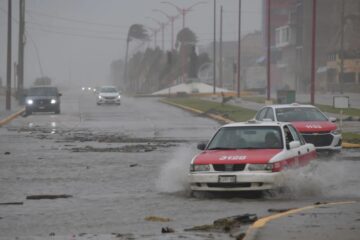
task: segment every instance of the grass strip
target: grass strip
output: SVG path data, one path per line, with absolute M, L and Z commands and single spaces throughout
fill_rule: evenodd
M 227 104 L 223 104 L 211 101 L 209 101 L 197 98 L 191 98 L 193 97 L 188 98 L 182 97 L 184 98 L 166 98 L 167 101 L 182 105 L 196 109 L 202 111 L 206 113 L 211 113 L 220 115 L 224 117 L 233 121 L 240 122 L 246 121 L 253 118 L 255 115 L 256 111 L 232 105 Z M 343 132 L 343 141 L 346 142 L 360 144 L 360 134 L 349 132 Z M 354 109 L 358 111 L 358 109 Z
M 233 121 L 246 121 L 253 118 L 256 112 L 256 111 L 244 108 L 231 105 L 214 102 L 200 99 L 196 98 L 167 98 L 167 101 L 182 105 L 203 111 L 203 112 L 208 113 L 217 114 L 227 118 Z

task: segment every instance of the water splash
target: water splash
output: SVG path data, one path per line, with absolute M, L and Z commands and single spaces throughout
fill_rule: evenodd
M 302 198 L 317 196 L 326 197 L 342 197 L 340 198 L 360 197 L 360 192 L 357 190 L 360 189 L 360 181 L 359 177 L 360 167 L 360 161 L 347 161 L 339 159 L 321 159 L 313 162 L 307 166 L 301 169 L 289 170 L 284 173 L 285 177 L 285 191 L 277 195 L 277 197 Z
M 173 157 L 162 167 L 159 178 L 158 178 L 156 183 L 157 189 L 161 192 L 169 193 L 180 192 L 189 192 L 189 187 L 188 176 L 191 159 L 193 158 L 196 153 L 196 149 L 193 146 L 187 145 L 181 147 L 176 150 Z

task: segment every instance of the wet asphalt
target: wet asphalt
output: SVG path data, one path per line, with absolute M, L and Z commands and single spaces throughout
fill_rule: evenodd
M 312 205 L 317 202 L 360 201 L 359 157 L 360 152 L 356 150 L 347 150 L 337 156 L 326 156 L 300 172 L 289 173 L 289 184 L 287 192 L 267 195 L 261 197 L 243 194 L 229 195 L 206 195 L 195 197 L 190 196 L 186 178 L 191 158 L 197 153 L 196 144 L 209 138 L 219 126 L 217 122 L 161 103 L 155 98 L 124 98 L 121 106 L 96 106 L 96 97 L 90 93 L 64 93 L 62 101 L 62 113 L 58 115 L 43 113 L 17 118 L 5 127 L 0 128 L 0 203 L 19 203 L 0 205 L 0 239 L 204 239 L 233 239 L 248 228 L 246 224 L 233 232 L 217 231 L 185 231 L 185 229 L 212 223 L 220 218 L 249 213 L 256 214 L 259 218 L 270 214 L 269 209 L 287 209 Z M 352 226 L 341 231 L 351 236 L 359 236 L 360 224 L 355 220 L 360 218 L 359 205 L 352 204 L 342 207 L 328 210 L 341 212 L 339 219 L 343 225 Z M 327 228 L 321 226 L 330 226 L 334 221 L 334 215 L 318 213 L 317 218 L 319 227 L 312 227 L 322 233 L 328 233 Z M 268 239 L 275 239 L 274 231 L 269 227 L 282 228 L 291 221 L 280 218 L 281 223 L 272 222 L 263 229 L 265 235 L 257 235 Z M 62 195 L 71 196 L 67 198 L 32 200 L 26 198 L 35 195 Z M 289 224 L 305 234 L 310 233 L 305 226 L 300 226 L 303 218 L 290 218 L 299 224 Z M 161 233 L 162 228 L 171 228 L 175 233 Z M 311 239 L 322 239 L 304 235 Z

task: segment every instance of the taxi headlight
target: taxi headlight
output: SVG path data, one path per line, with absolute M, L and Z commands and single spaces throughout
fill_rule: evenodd
M 33 104 L 33 100 L 32 99 L 28 99 L 27 102 L 28 105 L 32 105 Z
M 341 134 L 341 130 L 340 129 L 336 129 L 332 131 L 331 130 L 331 134 L 337 135 Z
M 99 95 L 98 98 L 101 99 L 102 99 L 102 96 Z
M 203 164 L 199 165 L 195 164 L 191 164 L 190 168 L 190 172 L 195 172 L 206 171 L 210 171 L 210 165 L 208 164 Z
M 248 164 L 248 170 L 251 171 L 272 171 L 273 167 L 273 164 Z
M 56 99 L 51 99 L 51 104 L 56 104 Z
M 120 99 L 121 97 L 122 96 L 118 95 L 117 99 Z

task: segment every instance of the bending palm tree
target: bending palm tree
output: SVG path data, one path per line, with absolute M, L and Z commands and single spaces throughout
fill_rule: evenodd
M 149 38 L 149 36 L 146 29 L 145 29 L 143 25 L 139 24 L 134 24 L 130 26 L 128 33 L 126 44 L 126 54 L 125 59 L 124 76 L 124 80 L 126 83 L 128 77 L 127 75 L 128 55 L 129 45 L 130 41 L 134 39 L 136 40 L 147 41 Z

